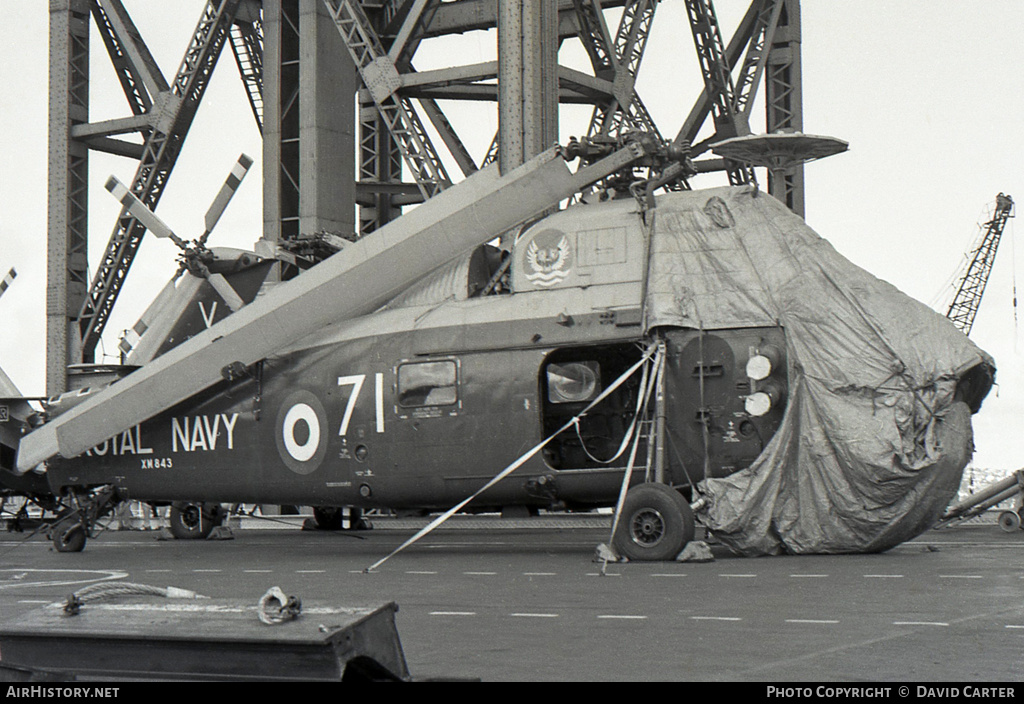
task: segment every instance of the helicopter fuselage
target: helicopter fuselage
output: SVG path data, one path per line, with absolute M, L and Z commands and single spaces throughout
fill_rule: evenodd
M 558 435 L 511 476 L 483 494 L 473 507 L 537 506 L 595 507 L 615 503 L 630 452 L 619 452 L 639 405 L 640 373 L 636 373 L 565 432 L 556 432 L 636 363 L 652 339 L 641 327 L 639 281 L 491 296 L 387 310 L 330 327 L 206 392 L 122 433 L 79 456 L 51 463 L 48 474 L 54 493 L 112 483 L 125 496 L 147 501 L 201 501 L 431 509 L 446 507 L 466 497 L 531 448 L 552 435 Z M 755 418 L 744 409 L 753 383 L 743 370 L 758 348 L 786 349 L 781 328 L 749 328 L 717 331 L 666 329 L 657 335 L 666 342 L 666 425 L 672 449 L 664 466 L 670 484 L 685 488 L 709 475 L 723 477 L 757 458 L 781 419 L 784 403 Z M 642 482 L 647 443 L 641 439 L 636 479 Z M 651 418 L 642 418 L 641 429 L 654 427 Z M 774 374 L 785 384 L 784 363 Z

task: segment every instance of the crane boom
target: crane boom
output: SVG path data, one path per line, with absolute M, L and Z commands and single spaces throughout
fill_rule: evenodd
M 1010 196 L 1000 193 L 996 196 L 996 206 L 992 218 L 983 225 L 983 231 L 971 254 L 971 260 L 959 282 L 957 291 L 946 315 L 964 334 L 969 335 L 994 262 L 999 243 L 1008 218 L 1012 217 L 1013 201 Z

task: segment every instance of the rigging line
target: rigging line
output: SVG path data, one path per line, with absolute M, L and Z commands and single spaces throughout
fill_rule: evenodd
M 657 348 L 653 343 L 648 348 L 643 357 L 625 372 L 597 397 L 582 411 L 552 434 L 536 445 L 505 468 L 474 493 L 447 511 L 422 529 L 385 557 L 364 570 L 364 574 L 371 572 L 395 555 L 416 542 L 439 526 L 482 493 L 496 484 L 524 464 L 558 435 L 569 428 L 591 409 L 606 398 L 639 369 L 653 356 Z
M 629 487 L 641 436 L 638 431 L 633 443 L 627 468 L 623 478 L 616 504 L 609 539 L 609 545 L 612 542 L 620 520 L 626 494 Z M 658 352 L 652 365 L 655 369 L 654 374 L 649 374 L 649 366 L 644 367 L 641 382 L 640 391 L 642 398 L 640 405 L 646 414 L 651 394 L 657 383 L 658 370 L 664 365 L 664 357 L 662 349 L 659 345 Z M 602 568 L 602 573 L 604 575 L 608 560 L 604 558 Z

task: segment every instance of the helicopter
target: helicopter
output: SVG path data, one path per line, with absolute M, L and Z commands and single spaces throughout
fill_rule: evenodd
M 487 168 L 357 242 L 319 240 L 330 256 L 206 247 L 206 233 L 189 245 L 149 212 L 146 226 L 181 246 L 181 268 L 140 321 L 124 364 L 84 370 L 78 387 L 49 401 L 33 422 L 12 420 L 4 439 L 3 469 L 45 477 L 51 492 L 71 509 L 50 533 L 57 551 L 81 551 L 103 515 L 124 499 L 177 507 L 193 538 L 223 519 L 222 503 L 313 505 L 318 524 L 337 528 L 343 508 L 436 511 L 472 495 L 467 511 L 617 508 L 613 549 L 629 560 L 671 560 L 694 538 L 697 521 L 738 554 L 874 552 L 887 549 L 930 528 L 955 493 L 972 449 L 970 422 L 994 382 L 995 362 L 944 318 L 847 261 L 782 203 L 750 186 L 653 193 L 670 176 L 687 173 L 686 159 L 668 159 L 643 142 L 627 142 L 572 173 L 564 166 L 574 151 L 555 147 L 504 175 Z M 649 181 L 635 181 L 634 168 L 659 156 L 663 166 Z M 127 209 L 144 207 L 111 183 Z M 302 274 L 274 277 L 277 268 Z

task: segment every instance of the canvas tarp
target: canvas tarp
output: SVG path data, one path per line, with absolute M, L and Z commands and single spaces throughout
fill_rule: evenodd
M 958 381 L 971 370 L 975 378 L 974 411 L 990 385 L 994 362 L 944 317 L 848 261 L 776 199 L 745 186 L 665 195 L 647 216 L 651 225 L 650 264 L 645 309 L 648 329 L 671 325 L 707 330 L 780 324 L 786 333 L 789 370 L 788 408 L 777 432 L 753 465 L 728 477 L 707 479 L 698 486 L 708 500 L 699 517 L 718 539 L 743 554 L 868 552 L 887 549 L 928 529 L 955 495 L 972 449 L 969 406 L 956 393 Z

